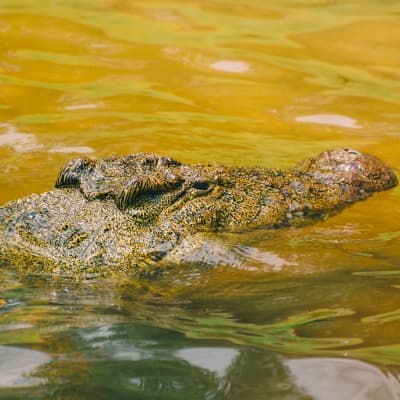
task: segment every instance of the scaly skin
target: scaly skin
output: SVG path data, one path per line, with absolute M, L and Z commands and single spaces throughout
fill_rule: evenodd
M 302 224 L 336 212 L 347 205 L 370 196 L 373 192 L 387 189 L 397 184 L 397 179 L 392 170 L 375 157 L 347 149 L 334 149 L 304 161 L 294 168 L 284 171 L 261 168 L 229 167 L 210 164 L 187 165 L 168 158 L 145 154 L 109 157 L 102 160 L 79 159 L 70 161 L 61 171 L 53 191 L 10 202 L 0 209 L 0 252 L 4 260 L 31 270 L 109 275 L 121 270 L 130 273 L 156 270 L 161 263 L 183 262 L 191 249 L 199 246 L 199 232 L 240 231 L 258 228 L 275 228 Z

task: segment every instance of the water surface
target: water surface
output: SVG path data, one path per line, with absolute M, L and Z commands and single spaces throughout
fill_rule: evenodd
M 376 154 L 400 173 L 400 58 L 397 46 L 400 40 L 399 1 L 354 0 L 343 3 L 319 0 L 252 1 L 248 4 L 234 0 L 173 1 L 87 0 L 1 0 L 0 11 L 0 203 L 52 188 L 60 166 L 73 157 L 150 152 L 171 156 L 185 162 L 218 162 L 233 165 L 259 165 L 284 168 L 328 148 L 342 146 Z M 212 270 L 204 271 L 183 267 L 157 279 L 83 282 L 20 274 L 10 265 L 0 269 L 0 397 L 6 399 L 268 399 L 395 399 L 400 397 L 400 305 L 400 190 L 396 188 L 355 205 L 332 218 L 304 228 L 217 237 L 245 260 L 232 268 L 223 260 Z

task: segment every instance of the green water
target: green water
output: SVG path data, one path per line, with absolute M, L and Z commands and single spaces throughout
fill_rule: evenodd
M 399 1 L 253 1 L 248 4 L 234 0 L 173 1 L 91 0 L 0 0 L 0 203 L 52 188 L 59 169 L 67 160 L 82 155 L 98 158 L 108 155 L 150 152 L 171 156 L 185 162 L 218 162 L 233 165 L 260 165 L 283 168 L 333 146 L 351 147 L 380 156 L 400 174 L 400 54 Z M 3 265 L 0 271 L 0 399 L 400 399 L 400 200 L 399 187 L 353 206 L 334 217 L 312 226 L 269 232 L 263 230 L 244 235 L 221 234 L 219 238 L 245 261 L 231 268 L 222 260 L 214 269 L 203 271 L 183 266 L 156 279 L 75 282 L 58 278 L 19 274 L 13 266 Z

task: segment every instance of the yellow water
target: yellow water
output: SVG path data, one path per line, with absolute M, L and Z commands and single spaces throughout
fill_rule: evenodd
M 359 0 L 340 2 L 325 0 L 244 1 L 230 0 L 155 0 L 0 0 L 0 203 L 51 188 L 62 165 L 72 157 L 151 152 L 171 156 L 185 162 L 218 162 L 233 165 L 260 165 L 283 168 L 328 148 L 342 146 L 376 154 L 400 173 L 400 5 L 399 1 Z M 249 257 L 242 269 L 219 268 L 200 274 L 189 274 L 150 289 L 140 289 L 140 294 L 168 291 L 167 296 L 193 304 L 179 309 L 191 322 L 177 323 L 175 316 L 160 323 L 155 309 L 146 320 L 163 329 L 174 329 L 188 337 L 213 339 L 300 356 L 349 357 L 388 367 L 393 375 L 400 364 L 398 331 L 400 320 L 400 188 L 396 188 L 352 207 L 324 222 L 301 229 L 259 234 L 251 238 L 225 238 Z M 35 338 L 31 347 L 47 351 L 43 337 Z M 216 312 L 199 319 L 192 316 L 191 309 Z M 15 318 L 16 322 L 37 311 L 22 308 Z M 17 295 L 4 283 L 5 297 L 8 303 Z M 274 391 L 262 387 L 252 398 L 260 398 Z M 25 339 L 11 341 L 0 335 L 0 343 L 26 344 Z M 116 288 L 111 296 L 114 300 L 123 292 Z M 33 290 L 25 280 L 21 288 Z M 18 278 L 7 278 L 17 285 Z M 35 323 L 44 323 L 38 315 Z

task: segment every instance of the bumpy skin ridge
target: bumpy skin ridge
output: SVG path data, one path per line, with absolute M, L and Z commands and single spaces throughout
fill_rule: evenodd
M 389 189 L 397 184 L 397 179 L 392 170 L 376 157 L 348 149 L 333 149 L 301 162 L 294 168 L 284 171 L 261 168 L 229 167 L 212 164 L 187 165 L 170 158 L 149 154 L 137 154 L 129 156 L 113 156 L 101 160 L 77 159 L 67 163 L 60 173 L 54 190 L 11 202 L 0 208 L 0 258 L 34 271 L 43 269 L 47 271 L 76 273 L 80 272 L 109 275 L 121 270 L 131 273 L 154 270 L 163 261 L 182 262 L 191 249 L 199 246 L 199 232 L 239 231 L 257 228 L 275 228 L 292 225 L 301 225 L 311 220 L 334 213 L 349 204 L 367 197 L 374 192 Z

